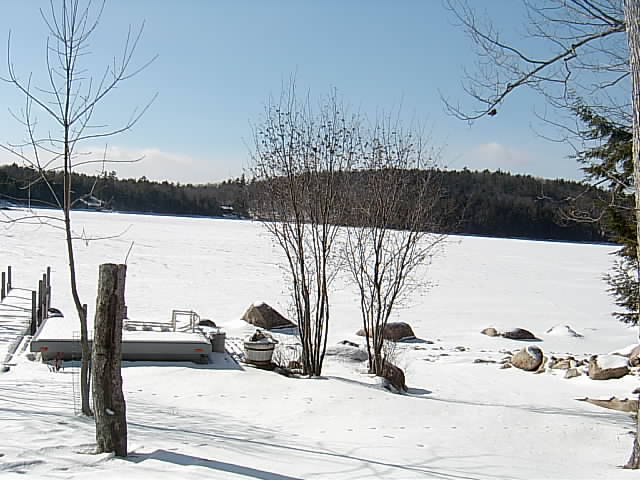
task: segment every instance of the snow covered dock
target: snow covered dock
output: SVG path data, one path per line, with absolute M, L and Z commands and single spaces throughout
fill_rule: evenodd
M 212 351 L 211 342 L 204 334 L 196 330 L 192 332 L 186 332 L 147 330 L 134 331 L 124 330 L 122 342 L 122 359 L 137 361 L 190 361 L 200 363 L 207 363 L 209 355 Z M 42 354 L 42 359 L 46 361 L 57 357 L 66 360 L 81 359 L 81 349 L 79 339 L 79 327 L 76 318 L 50 317 L 45 320 L 32 340 L 30 348 L 32 352 L 38 352 Z

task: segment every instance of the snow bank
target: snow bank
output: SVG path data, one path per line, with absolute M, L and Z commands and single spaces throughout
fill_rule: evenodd
M 560 336 L 577 338 L 581 338 L 584 336 L 574 330 L 568 325 L 556 325 L 547 330 L 545 333 L 549 335 Z

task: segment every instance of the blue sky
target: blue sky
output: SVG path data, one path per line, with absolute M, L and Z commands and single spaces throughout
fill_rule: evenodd
M 282 84 L 295 74 L 298 88 L 320 97 L 334 87 L 350 107 L 369 115 L 401 109 L 404 118 L 427 126 L 435 145 L 444 147 L 442 164 L 451 169 L 496 169 L 550 178 L 581 178 L 577 164 L 566 156 L 572 152 L 567 145 L 550 142 L 538 136 L 534 111 L 544 109 L 544 100 L 525 90 L 514 95 L 494 118 L 483 119 L 470 126 L 445 114 L 440 93 L 464 103 L 466 99 L 460 85 L 464 67 L 471 68 L 474 61 L 471 45 L 439 0 L 217 0 L 133 0 L 108 1 L 99 27 L 92 42 L 91 56 L 85 56 L 86 68 L 98 77 L 104 66 L 119 52 L 129 25 L 138 26 L 144 19 L 146 28 L 135 57 L 140 65 L 157 54 L 159 58 L 138 76 L 125 83 L 95 112 L 96 121 L 118 127 L 132 111 L 158 92 L 158 98 L 132 131 L 109 140 L 108 144 L 112 157 L 125 159 L 145 155 L 145 160 L 134 165 L 110 166 L 122 177 L 136 177 L 194 183 L 217 181 L 240 175 L 248 165 L 252 123 L 258 121 L 269 96 L 279 94 Z M 38 8 L 48 8 L 48 1 L 5 2 L 0 23 L 0 39 L 12 32 L 12 62 L 22 79 L 33 73 L 35 79 L 42 79 L 46 33 Z M 24 131 L 7 110 L 19 110 L 24 102 L 11 85 L 0 84 L 0 141 L 17 142 L 24 138 Z M 518 3 L 495 0 L 482 3 L 497 24 L 519 25 L 523 17 Z M 0 50 L 0 74 L 6 75 L 6 47 Z M 6 155 L 0 155 L 0 163 L 15 161 Z M 102 149 L 105 145 L 91 144 L 88 149 Z

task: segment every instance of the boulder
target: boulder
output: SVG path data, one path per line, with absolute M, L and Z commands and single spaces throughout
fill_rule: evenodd
M 213 321 L 209 319 L 202 319 L 198 322 L 198 326 L 213 328 L 217 328 L 217 326 L 214 321 Z
M 538 368 L 534 373 L 539 374 L 546 372 L 546 370 L 545 366 L 547 363 L 547 357 L 543 355 L 542 361 L 541 362 Z
M 552 357 L 549 362 L 549 368 L 554 369 L 562 369 L 567 370 L 571 368 L 576 367 L 576 362 L 573 357 L 561 358 L 556 358 Z
M 295 325 L 266 303 L 257 303 L 251 305 L 243 315 L 241 319 L 257 327 L 265 329 L 286 328 L 296 327 Z
M 621 378 L 629 373 L 628 362 L 626 358 L 616 355 L 595 355 L 589 360 L 588 374 L 591 379 L 596 380 L 604 380 Z
M 406 392 L 408 389 L 406 385 L 404 372 L 398 367 L 389 362 L 385 361 L 383 365 L 383 371 L 381 376 L 387 381 L 392 390 L 399 392 Z
M 504 332 L 501 335 L 502 337 L 510 339 L 519 340 L 539 340 L 530 331 L 520 328 L 515 328 Z
M 633 348 L 629 356 L 629 364 L 634 367 L 640 366 L 640 345 L 637 345 L 637 346 Z
M 287 365 L 287 369 L 294 371 L 302 371 L 303 369 L 302 361 L 300 360 L 290 360 Z
M 581 372 L 576 368 L 570 368 L 566 371 L 564 379 L 568 379 L 576 377 L 581 376 Z
M 406 339 L 411 339 L 416 337 L 410 325 L 404 322 L 390 322 L 385 325 L 383 332 L 383 337 L 385 340 L 396 341 L 400 341 Z M 365 330 L 363 329 L 358 330 L 355 335 L 361 336 L 365 336 Z
M 542 350 L 536 346 L 529 346 L 522 349 L 512 356 L 511 360 L 511 364 L 516 367 L 528 371 L 535 371 L 539 369 L 543 362 L 544 356 Z
M 500 334 L 496 329 L 492 327 L 489 327 L 482 330 L 481 333 L 488 336 L 493 337 L 499 336 Z
M 636 413 L 638 409 L 638 400 L 633 399 L 631 400 L 626 398 L 624 399 L 620 399 L 614 396 L 608 399 L 592 399 L 587 397 L 583 398 L 579 398 L 575 400 L 587 402 L 600 407 L 611 409 L 628 413 Z

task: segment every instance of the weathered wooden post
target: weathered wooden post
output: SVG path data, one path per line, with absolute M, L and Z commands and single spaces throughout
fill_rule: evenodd
M 48 288 L 47 284 L 48 284 L 47 274 L 45 272 L 42 276 L 42 290 L 41 305 L 42 321 L 48 317 L 48 308 L 47 306 L 48 302 L 47 298 L 48 294 Z
M 126 271 L 126 265 L 102 264 L 99 268 L 99 278 L 94 327 L 94 334 L 92 358 L 92 391 L 96 430 L 97 453 L 112 452 L 121 457 L 127 456 L 127 438 L 126 405 L 122 389 L 121 360 L 122 327 L 126 307 L 124 298 Z
M 32 295 L 31 321 L 30 334 L 34 336 L 37 330 L 37 294 L 35 291 L 31 291 Z
M 44 317 L 44 313 L 42 309 L 43 284 L 43 280 L 39 280 L 38 285 L 38 297 L 37 304 L 38 302 L 37 311 L 37 320 L 38 326 L 40 326 Z
M 49 265 L 46 270 L 46 296 L 45 309 L 46 315 L 47 317 L 49 313 L 49 309 L 51 305 L 51 268 Z
M 12 268 L 13 267 L 9 266 L 7 268 L 7 276 L 6 293 L 9 294 L 11 289 L 13 288 L 12 283 Z
M 1 272 L 1 278 L 0 297 L 0 301 L 3 301 L 6 296 L 6 276 L 5 271 Z

